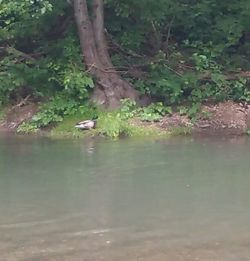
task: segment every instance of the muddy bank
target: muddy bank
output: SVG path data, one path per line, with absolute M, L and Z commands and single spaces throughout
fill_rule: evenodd
M 224 103 L 215 104 L 203 105 L 201 111 L 197 116 L 195 120 L 190 119 L 187 115 L 181 115 L 178 113 L 174 113 L 170 116 L 166 116 L 158 122 L 154 123 L 136 121 L 136 124 L 139 124 L 143 126 L 154 126 L 162 130 L 174 129 L 181 128 L 186 128 L 190 129 L 191 133 L 206 134 L 208 135 L 211 134 L 240 135 L 245 134 L 249 131 L 250 127 L 250 106 L 246 104 L 229 101 Z
M 181 115 L 178 113 L 174 113 L 170 116 L 165 116 L 158 122 L 143 122 L 138 119 L 133 119 L 129 122 L 134 125 L 144 127 L 156 128 L 160 131 L 165 131 L 177 129 L 187 129 L 192 133 L 204 134 L 207 135 L 212 134 L 235 135 L 247 134 L 250 129 L 250 105 L 241 103 L 237 103 L 230 101 L 224 103 L 203 105 L 201 111 L 196 117 L 195 121 L 191 119 L 186 115 Z M 38 111 L 40 107 L 36 104 L 33 103 L 22 106 L 14 106 L 7 108 L 5 113 L 6 115 L 4 119 L 0 121 L 0 131 L 15 132 L 22 123 L 31 119 Z
M 202 109 L 201 115 L 197 121 L 194 125 L 194 131 L 204 133 L 210 132 L 210 133 L 214 132 L 219 133 L 233 134 L 238 135 L 247 133 L 250 127 L 250 106 L 247 104 L 230 102 L 221 103 L 216 105 L 204 105 Z
M 10 106 L 5 109 L 5 115 L 4 119 L 0 121 L 0 131 L 15 132 L 20 125 L 24 122 L 29 120 L 37 113 L 39 109 L 39 105 L 34 103 L 32 103 L 22 106 L 20 105 Z

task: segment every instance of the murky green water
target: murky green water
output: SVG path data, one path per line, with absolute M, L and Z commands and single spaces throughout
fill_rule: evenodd
M 182 139 L 150 141 L 143 140 L 101 141 L 53 141 L 43 138 L 12 137 L 2 136 L 0 140 L 0 261 L 31 260 L 59 260 L 93 261 L 97 260 L 132 261 L 137 260 L 156 261 L 187 261 L 191 260 L 214 261 L 220 260 L 231 261 L 250 261 L 250 140 L 243 138 L 233 138 L 224 140 L 220 138 L 194 139 Z

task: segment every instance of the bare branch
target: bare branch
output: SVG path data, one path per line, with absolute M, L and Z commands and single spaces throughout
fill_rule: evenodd
M 37 60 L 30 55 L 20 51 L 12 47 L 8 47 L 5 49 L 8 54 L 12 54 L 16 56 L 17 57 L 21 57 L 25 59 L 26 60 L 28 60 L 34 62 Z

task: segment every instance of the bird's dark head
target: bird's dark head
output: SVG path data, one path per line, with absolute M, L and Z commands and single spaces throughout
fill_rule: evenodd
M 97 114 L 96 117 L 95 115 L 92 119 L 92 121 L 97 122 L 98 118 Z

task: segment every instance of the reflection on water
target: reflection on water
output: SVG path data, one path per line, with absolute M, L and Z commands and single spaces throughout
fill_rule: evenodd
M 186 261 L 193 260 L 212 261 L 223 260 L 250 260 L 250 160 L 250 141 L 246 138 L 232 138 L 228 139 L 216 138 L 153 140 L 91 141 L 53 141 L 45 138 L 13 137 L 0 137 L 0 261 L 31 260 L 107 260 Z

